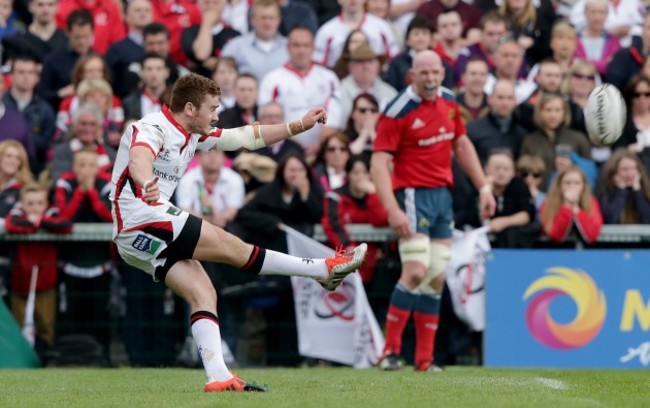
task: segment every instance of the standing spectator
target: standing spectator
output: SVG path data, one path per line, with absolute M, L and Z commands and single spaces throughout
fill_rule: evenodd
M 92 14 L 93 22 L 93 49 L 100 54 L 104 55 L 110 46 L 114 43 L 123 39 L 127 34 L 122 16 L 122 12 L 116 2 L 111 0 L 61 0 L 59 6 L 56 16 L 57 26 L 62 29 L 66 27 L 66 23 L 69 15 L 76 10 L 87 10 Z
M 507 149 L 513 157 L 518 157 L 522 143 L 526 135 L 526 130 L 520 126 L 514 114 L 516 105 L 514 84 L 507 80 L 499 80 L 489 98 L 489 113 L 484 117 L 467 123 L 467 134 L 474 146 L 481 163 L 485 164 L 491 152 L 495 149 Z
M 34 180 L 29 168 L 29 161 L 25 149 L 19 142 L 12 140 L 7 140 L 0 143 L 0 233 L 5 233 L 5 218 L 18 202 L 21 188 Z M 13 251 L 13 246 L 9 244 L 0 246 L 0 302 L 6 293 L 8 286 L 10 266 L 10 255 Z
M 144 45 L 144 53 L 155 53 L 162 56 L 167 61 L 167 65 L 170 71 L 170 75 L 167 81 L 167 85 L 170 87 L 182 76 L 188 74 L 190 71 L 182 65 L 174 62 L 170 53 L 171 47 L 170 32 L 166 26 L 158 22 L 153 22 L 145 27 L 143 31 Z
M 521 68 L 524 66 L 524 50 L 514 37 L 508 36 L 501 38 L 498 42 L 493 57 L 494 67 L 493 71 L 488 77 L 485 88 L 486 94 L 490 95 L 497 79 L 506 79 L 515 83 L 516 95 L 517 104 L 525 101 L 535 89 L 535 84 L 526 81 L 525 76 L 526 70 Z
M 360 156 L 353 156 L 348 159 L 345 168 L 347 178 L 346 183 L 340 187 L 329 192 L 325 196 L 321 224 L 329 244 L 334 248 L 352 248 L 356 246 L 347 229 L 347 224 L 371 224 L 375 226 L 384 226 L 388 224 L 386 212 L 376 193 L 376 188 L 370 178 L 368 162 Z M 368 285 L 372 280 L 379 256 L 377 244 L 369 244 L 365 261 L 359 271 L 364 285 Z
M 644 61 L 644 56 L 650 55 L 650 13 L 644 16 L 642 32 L 640 37 L 634 38 L 630 46 L 619 50 L 614 55 L 611 61 L 607 66 L 606 78 L 608 82 L 615 86 L 620 90 L 623 90 L 631 77 L 640 71 Z
M 491 243 L 494 248 L 524 248 L 531 247 L 538 234 L 530 234 L 526 229 L 535 218 L 536 210 L 534 203 L 527 186 L 520 178 L 516 177 L 514 160 L 510 150 L 495 150 L 489 155 L 486 166 L 486 175 L 490 181 L 496 203 L 496 209 L 494 215 L 488 222 L 490 233 L 496 235 Z
M 91 150 L 97 152 L 97 158 L 98 166 L 102 171 L 111 169 L 116 153 L 112 147 L 103 144 L 102 124 L 104 123 L 104 116 L 99 108 L 91 104 L 86 104 L 79 107 L 72 117 L 72 126 L 69 135 L 69 139 L 57 145 L 54 150 L 50 177 L 55 182 L 63 173 L 72 171 L 73 165 L 74 155 L 81 150 Z
M 542 182 L 546 177 L 545 176 L 546 169 L 543 160 L 537 156 L 527 155 L 521 155 L 516 164 L 517 174 L 527 185 L 531 196 L 534 202 L 537 213 L 535 215 L 535 219 L 539 219 L 539 211 L 543 202 L 546 198 L 546 194 L 542 190 L 541 192 Z
M 44 168 L 47 161 L 46 154 L 51 150 L 55 131 L 55 114 L 52 108 L 45 100 L 35 93 L 35 89 L 38 82 L 38 64 L 32 56 L 15 56 L 11 65 L 12 81 L 11 86 L 2 99 L 3 103 L 9 108 L 20 112 L 27 123 L 35 148 L 35 159 L 32 163 L 32 170 L 37 176 Z
M 617 38 L 627 45 L 633 35 L 638 35 L 643 24 L 644 17 L 642 12 L 643 8 L 643 2 L 639 0 L 608 0 L 601 6 L 606 9 L 603 17 L 604 23 L 604 32 Z M 588 0 L 580 0 L 573 6 L 569 19 L 571 23 L 577 30 L 582 31 L 589 25 L 589 18 L 587 8 L 589 3 L 594 3 Z
M 422 17 L 427 20 L 432 31 L 439 32 L 438 21 L 438 17 L 442 12 L 455 11 L 461 16 L 461 20 L 464 22 L 463 27 L 462 37 L 467 39 L 469 43 L 476 42 L 480 37 L 479 25 L 481 16 L 477 8 L 463 1 L 457 0 L 429 0 L 420 5 L 416 12 L 417 15 Z
M 140 69 L 139 63 L 144 55 L 144 45 L 143 31 L 145 27 L 153 21 L 153 12 L 150 0 L 132 0 L 127 2 L 125 20 L 128 30 L 126 37 L 110 46 L 105 56 L 106 61 L 111 71 L 112 86 L 117 97 L 122 98 L 126 97 L 138 85 Z
M 66 46 L 68 40 L 64 31 L 57 27 L 55 19 L 58 7 L 58 1 L 54 0 L 28 0 L 28 8 L 33 18 L 26 31 L 2 39 L 3 55 L 3 64 L 6 64 L 18 55 L 27 55 L 32 57 L 36 60 L 38 64 L 42 64 L 46 56 L 53 51 Z
M 279 29 L 280 34 L 287 36 L 295 27 L 306 27 L 314 36 L 319 28 L 318 18 L 311 5 L 303 1 L 289 0 L 277 0 L 281 8 L 281 23 Z
M 440 371 L 433 361 L 434 342 L 439 318 L 440 301 L 444 280 L 444 272 L 450 257 L 453 216 L 451 188 L 453 183 L 451 157 L 453 152 L 461 166 L 480 193 L 481 217 L 491 216 L 494 211 L 494 199 L 471 141 L 466 136 L 458 105 L 439 96 L 439 86 L 445 74 L 440 57 L 434 51 L 422 51 L 414 57 L 412 70 L 413 84 L 394 99 L 380 117 L 372 158 L 371 173 L 380 198 L 388 214 L 389 223 L 395 234 L 399 236 L 399 248 L 402 264 L 402 272 L 399 281 L 393 290 L 386 320 L 386 343 L 379 367 L 383 370 L 401 369 L 400 356 L 403 330 L 413 311 L 416 332 L 415 368 L 419 371 Z
M 541 221 L 545 233 L 553 242 L 564 242 L 572 235 L 576 235 L 579 240 L 589 243 L 596 241 L 603 223 L 601 211 L 597 200 L 592 195 L 584 173 L 578 167 L 570 166 L 561 169 L 553 182 L 541 210 Z
M 477 57 L 484 60 L 487 63 L 490 70 L 493 68 L 493 55 L 496 49 L 497 44 L 500 39 L 505 36 L 507 32 L 506 21 L 498 12 L 492 11 L 482 16 L 480 26 L 480 41 L 469 45 L 461 51 L 454 68 L 455 78 L 460 79 L 465 69 L 465 65 L 472 59 Z
M 517 40 L 521 47 L 525 50 L 527 63 L 531 66 L 543 59 L 551 56 L 550 41 L 550 33 L 552 25 L 556 17 L 550 0 L 540 0 L 540 4 L 537 8 L 533 0 L 504 0 L 499 8 L 499 14 L 505 18 L 509 29 Z
M 224 165 L 226 157 L 223 151 L 213 150 L 198 153 L 200 165 L 187 171 L 180 179 L 176 197 L 176 204 L 183 210 L 205 219 L 222 228 L 235 219 L 238 211 L 244 204 L 244 198 L 245 192 L 243 179 L 237 172 Z
M 71 82 L 71 74 L 78 59 L 92 52 L 94 24 L 92 16 L 88 10 L 80 9 L 71 12 L 67 18 L 67 27 L 69 46 L 60 49 L 49 54 L 44 60 L 37 92 L 56 110 L 59 106 L 61 100 L 74 94 L 74 86 Z
M 0 133 L 0 142 L 6 140 L 15 140 L 22 144 L 26 151 L 30 162 L 36 161 L 36 144 L 30 132 L 29 124 L 25 120 L 20 112 L 11 108 L 4 103 L 4 96 L 5 92 L 4 81 L 4 76 L 0 74 L 0 129 L 3 129 Z M 36 169 L 36 166 L 31 167 Z
M 586 24 L 583 29 L 577 28 L 579 33 L 578 46 L 576 52 L 576 58 L 585 59 L 593 63 L 596 67 L 600 75 L 604 77 L 606 73 L 607 66 L 615 54 L 620 48 L 620 42 L 618 38 L 608 33 L 604 29 L 605 22 L 608 14 L 609 3 L 608 0 L 589 0 L 584 3 L 584 16 L 586 19 Z
M 181 46 L 195 72 L 208 76 L 215 68 L 223 48 L 227 42 L 240 35 L 240 32 L 233 29 L 224 22 L 222 16 L 226 4 L 226 0 L 199 0 L 198 5 L 202 15 L 202 19 L 200 23 L 184 29 L 181 35 Z
M 433 49 L 439 54 L 443 61 L 447 63 L 449 66 L 454 67 L 462 49 L 464 48 L 465 42 L 461 36 L 463 27 L 460 15 L 456 10 L 442 11 L 437 18 L 437 24 L 438 30 L 437 34 L 438 40 Z
M 270 71 L 261 82 L 258 100 L 258 105 L 263 105 L 271 101 L 276 101 L 282 105 L 285 117 L 289 120 L 300 119 L 305 110 L 315 106 L 323 106 L 328 107 L 328 102 L 339 91 L 340 83 L 334 72 L 327 68 L 313 62 L 314 42 L 313 34 L 307 29 L 302 27 L 296 27 L 289 33 L 288 44 L 289 62 L 283 66 Z M 310 130 L 302 133 L 293 139 L 301 144 L 308 155 L 313 155 L 318 148 L 322 137 L 323 126 L 318 124 Z
M 217 109 L 217 113 L 222 113 L 225 109 L 233 107 L 235 104 L 235 97 L 234 92 L 236 80 L 239 74 L 236 61 L 232 58 L 228 57 L 219 57 L 211 76 L 221 91 L 219 107 Z
M 138 120 L 149 113 L 160 112 L 163 104 L 164 94 L 168 91 L 166 83 L 169 76 L 169 71 L 164 58 L 157 54 L 146 54 L 142 62 L 141 76 L 143 84 L 141 89 L 130 94 L 123 102 L 125 121 L 134 120 Z
M 464 86 L 457 97 L 457 102 L 460 106 L 462 118 L 466 124 L 473 120 L 479 119 L 489 113 L 488 96 L 484 91 L 489 72 L 487 62 L 477 57 L 466 63 L 462 78 L 462 82 Z M 491 91 L 494 95 L 495 90 Z
M 235 82 L 235 88 L 234 92 L 235 98 L 235 105 L 231 108 L 224 110 L 219 116 L 218 127 L 223 129 L 234 128 L 251 124 L 256 121 L 257 107 L 257 102 L 259 91 L 258 81 L 252 74 L 243 74 L 238 76 Z
M 314 178 L 318 181 L 325 192 L 331 191 L 340 187 L 346 183 L 346 176 L 345 165 L 350 157 L 349 140 L 343 133 L 333 133 L 322 141 L 318 150 L 313 167 L 314 174 Z
M 304 150 L 300 144 L 290 139 L 286 139 L 262 148 L 255 151 L 257 154 L 271 158 L 276 162 L 280 162 L 287 155 L 292 153 L 304 157 Z M 262 105 L 258 108 L 258 113 L 257 117 L 261 125 L 281 124 L 285 122 L 284 110 L 282 105 L 276 102 L 269 102 L 269 103 Z
M 329 20 L 320 27 L 316 35 L 315 42 L 316 51 L 314 57 L 315 61 L 332 68 L 343 51 L 343 43 L 350 31 L 356 28 L 364 32 L 368 38 L 369 46 L 375 54 L 384 56 L 389 60 L 400 52 L 395 38 L 388 23 L 380 18 L 365 12 L 363 1 L 355 0 L 338 0 L 341 7 L 341 14 Z
M 351 52 L 350 58 L 348 63 L 350 74 L 341 81 L 341 101 L 344 117 L 349 117 L 352 110 L 352 104 L 357 95 L 364 93 L 372 94 L 378 101 L 380 105 L 380 110 L 384 108 L 390 100 L 394 98 L 397 92 L 394 88 L 382 80 L 379 76 L 380 68 L 383 62 L 383 57 L 377 56 L 368 44 L 362 44 Z
M 60 246 L 60 259 L 62 266 L 60 314 L 60 331 L 67 334 L 84 333 L 91 335 L 104 346 L 105 356 L 108 357 L 110 340 L 109 329 L 111 324 L 108 309 L 109 294 L 112 268 L 110 245 L 106 242 L 86 242 L 81 252 L 76 243 L 65 243 Z M 99 171 L 98 156 L 95 151 L 80 150 L 74 154 L 72 171 L 64 173 L 56 180 L 56 206 L 62 209 L 61 217 L 77 224 L 82 223 L 106 223 L 112 220 L 109 197 L 110 187 L 110 175 Z
M 602 170 L 600 184 L 598 190 L 598 196 L 605 224 L 650 224 L 650 180 L 646 171 L 636 154 L 622 148 L 615 151 L 605 164 Z
M 58 271 L 57 267 L 58 255 L 58 244 L 51 242 L 28 241 L 17 242 L 14 251 L 11 272 L 11 307 L 15 320 L 20 327 L 24 324 L 33 269 L 37 267 L 38 275 L 36 282 L 36 291 L 34 316 L 36 336 L 45 342 L 46 348 L 54 343 L 55 331 L 57 296 L 56 290 Z M 48 191 L 46 187 L 35 183 L 28 183 L 21 189 L 19 204 L 6 217 L 6 228 L 8 233 L 31 234 L 42 228 L 55 233 L 70 233 L 72 229 L 71 222 L 62 217 L 58 208 L 50 206 L 48 200 Z
M 151 3 L 153 7 L 154 17 L 154 21 L 163 24 L 168 31 L 168 36 L 170 44 L 169 54 L 173 63 L 183 65 L 187 63 L 188 59 L 181 46 L 181 34 L 184 29 L 194 25 L 200 25 L 202 18 L 200 8 L 192 1 L 188 0 L 152 0 Z
M 360 155 L 370 160 L 370 155 L 372 151 L 372 146 L 376 137 L 376 127 L 379 114 L 379 108 L 377 100 L 373 95 L 366 93 L 362 93 L 357 96 L 353 102 L 352 112 L 349 117 L 346 131 L 346 135 L 351 142 L 349 147 L 352 154 L 356 155 Z
M 234 58 L 238 66 L 239 72 L 252 74 L 260 81 L 268 72 L 285 64 L 289 58 L 287 47 L 287 39 L 278 32 L 280 21 L 280 8 L 277 2 L 273 0 L 258 0 L 253 5 L 251 13 L 251 23 L 253 27 L 253 31 L 235 38 L 226 44 L 222 51 L 222 56 Z

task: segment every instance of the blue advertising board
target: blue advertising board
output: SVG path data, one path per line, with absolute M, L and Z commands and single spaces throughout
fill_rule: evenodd
M 596 250 L 494 250 L 492 259 L 487 264 L 486 295 L 485 365 L 493 367 L 622 368 L 650 368 L 650 251 Z

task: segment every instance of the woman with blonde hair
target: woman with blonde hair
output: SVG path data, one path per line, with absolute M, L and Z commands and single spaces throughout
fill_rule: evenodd
M 601 172 L 601 178 L 598 190 L 598 197 L 602 210 L 603 217 L 606 224 L 650 224 L 650 179 L 641 162 L 636 154 L 624 148 L 616 150 L 605 164 Z
M 603 219 L 598 202 L 589 189 L 586 176 L 578 166 L 569 166 L 559 171 L 551 186 L 546 199 L 540 211 L 543 231 L 554 242 L 565 242 L 574 230 L 578 239 L 588 243 L 596 242 L 603 223 Z
M 585 60 L 575 59 L 567 71 L 561 87 L 561 93 L 568 96 L 570 100 L 575 103 L 583 109 L 585 109 L 589 94 L 601 82 L 597 71 L 595 67 L 591 62 Z

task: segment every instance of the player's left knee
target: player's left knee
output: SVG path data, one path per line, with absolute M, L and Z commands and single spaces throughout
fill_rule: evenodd
M 441 294 L 444 282 L 444 273 L 451 257 L 451 250 L 449 245 L 446 245 L 435 242 L 430 242 L 430 259 L 429 266 L 426 277 L 420 286 L 420 290 L 424 293 L 437 294 Z

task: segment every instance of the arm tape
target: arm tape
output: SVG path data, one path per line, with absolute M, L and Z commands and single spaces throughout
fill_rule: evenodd
M 249 150 L 256 150 L 266 146 L 261 133 L 261 126 L 257 121 L 251 125 L 230 129 L 223 129 L 218 141 L 215 147 L 220 150 L 225 151 L 235 151 L 244 149 Z

